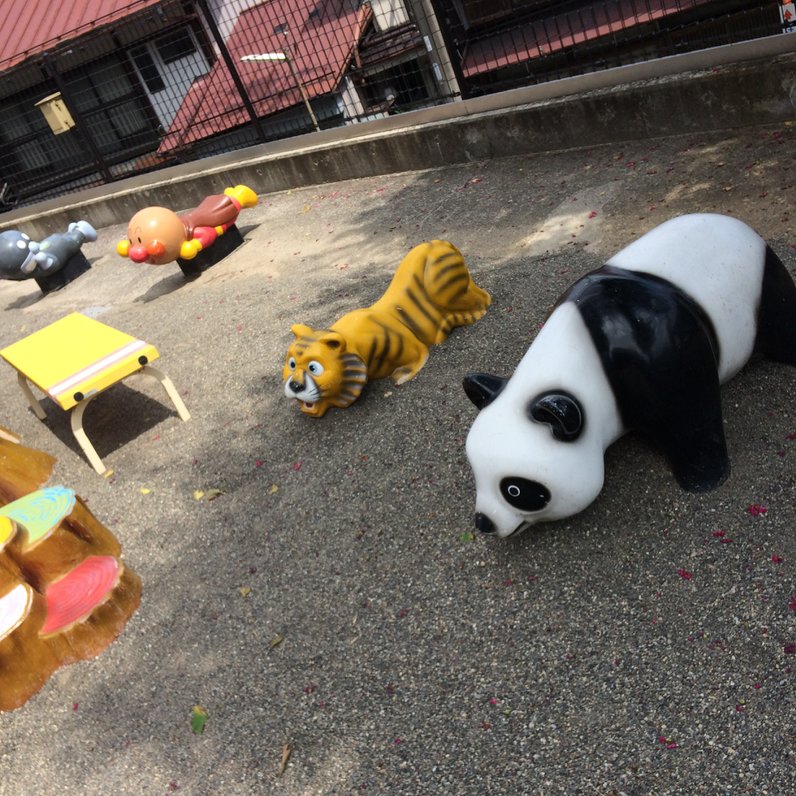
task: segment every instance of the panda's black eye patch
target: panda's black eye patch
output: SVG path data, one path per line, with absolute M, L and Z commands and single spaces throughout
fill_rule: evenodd
M 583 412 L 579 403 L 573 396 L 563 392 L 550 392 L 539 396 L 528 405 L 528 415 L 537 422 L 543 423 L 549 426 L 554 437 L 561 441 L 570 442 L 580 437 L 584 424 Z
M 520 477 L 506 477 L 500 481 L 500 491 L 506 501 L 514 507 L 522 511 L 538 511 L 544 508 L 550 500 L 550 492 L 544 485 L 538 482 Z

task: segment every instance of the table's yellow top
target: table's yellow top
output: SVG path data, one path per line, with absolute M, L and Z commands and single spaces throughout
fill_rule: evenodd
M 81 400 L 104 390 L 160 356 L 155 347 L 93 319 L 76 312 L 59 320 L 0 351 L 0 356 L 59 404 L 64 409 L 71 409 Z

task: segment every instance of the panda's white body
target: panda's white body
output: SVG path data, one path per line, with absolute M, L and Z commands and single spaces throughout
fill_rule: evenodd
M 508 381 L 502 380 L 498 387 L 481 388 L 477 383 L 479 374 L 465 379 L 465 390 L 481 409 L 467 437 L 467 453 L 476 479 L 476 523 L 479 529 L 505 537 L 534 523 L 564 518 L 585 509 L 598 495 L 604 482 L 604 450 L 628 430 L 617 396 L 626 373 L 608 372 L 596 345 L 611 344 L 611 319 L 597 311 L 585 316 L 576 288 L 600 270 L 580 280 L 555 308 Z M 665 291 L 685 294 L 681 302 L 699 305 L 693 312 L 706 319 L 711 344 L 708 366 L 718 378 L 715 391 L 703 400 L 718 403 L 717 387 L 743 368 L 755 348 L 767 247 L 762 237 L 740 221 L 721 215 L 701 214 L 676 218 L 652 230 L 610 259 L 606 265 L 628 272 L 633 283 L 666 281 Z M 560 421 L 543 413 L 542 423 L 531 417 L 535 397 L 562 393 L 582 416 L 575 439 L 563 442 L 550 431 Z M 682 340 L 676 322 L 673 328 L 662 328 L 662 336 L 649 342 L 651 348 L 665 344 L 687 352 L 694 332 L 692 326 L 684 327 Z M 547 495 L 529 510 L 508 503 L 521 492 L 511 479 L 538 487 Z M 712 408 L 713 431 L 722 437 L 715 447 L 723 446 L 723 432 L 714 426 L 721 425 L 720 406 Z M 699 380 L 701 368 L 688 361 L 682 378 Z M 635 324 L 633 309 L 622 306 L 621 322 Z M 717 472 L 693 489 L 712 488 L 721 475 Z M 644 322 L 654 331 L 656 322 L 646 305 Z M 676 456 L 683 458 L 681 449 L 692 442 L 674 442 Z M 599 337 L 588 325 L 603 324 Z M 658 353 L 653 352 L 648 366 L 651 371 Z M 656 417 L 642 421 L 655 425 Z M 708 342 L 696 341 L 707 350 Z M 475 383 L 478 400 L 471 392 Z
M 755 231 L 737 219 L 717 214 L 692 214 L 673 219 L 653 229 L 608 260 L 607 264 L 635 272 L 655 275 L 679 287 L 700 305 L 710 318 L 720 343 L 719 379 L 723 383 L 739 371 L 751 356 L 756 334 L 766 243 Z

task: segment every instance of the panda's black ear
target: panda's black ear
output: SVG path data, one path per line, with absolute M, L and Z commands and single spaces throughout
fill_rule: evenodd
M 470 373 L 465 376 L 463 380 L 463 386 L 465 392 L 475 406 L 480 410 L 490 404 L 502 390 L 509 380 L 495 375 L 484 373 Z
M 528 415 L 535 421 L 549 425 L 553 436 L 560 441 L 570 442 L 580 437 L 584 424 L 584 418 L 582 409 L 578 401 L 571 394 L 560 392 L 549 392 L 539 396 L 528 405 Z

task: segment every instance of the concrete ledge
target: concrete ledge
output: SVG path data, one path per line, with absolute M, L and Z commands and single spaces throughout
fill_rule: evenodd
M 124 223 L 141 207 L 160 204 L 180 211 L 195 206 L 208 194 L 221 192 L 225 187 L 242 182 L 261 194 L 314 184 L 444 166 L 454 163 L 596 145 L 638 139 L 778 123 L 793 119 L 796 96 L 796 36 L 782 35 L 613 69 L 445 105 L 362 124 L 295 137 L 173 167 L 24 207 L 0 217 L 3 229 L 18 228 L 34 237 L 43 237 L 83 217 L 97 228 Z

